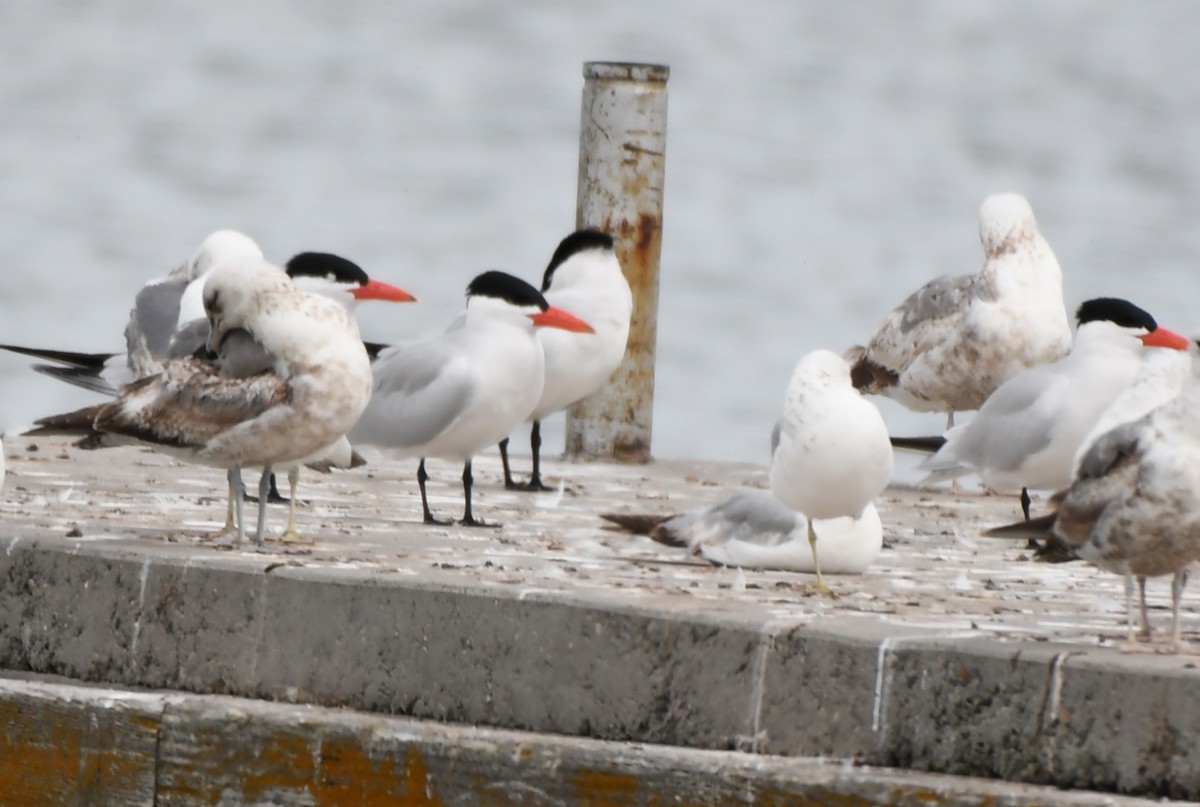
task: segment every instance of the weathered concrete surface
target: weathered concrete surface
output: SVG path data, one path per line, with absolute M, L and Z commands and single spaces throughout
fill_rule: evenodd
M 889 545 L 868 575 L 830 579 L 836 599 L 813 597 L 808 575 L 718 569 L 695 563 L 644 539 L 605 530 L 594 514 L 612 510 L 673 511 L 716 500 L 739 487 L 765 484 L 761 467 L 675 463 L 629 466 L 547 464 L 547 474 L 567 476 L 571 490 L 559 499 L 501 492 L 497 464 L 485 459 L 476 466 L 478 515 L 508 522 L 501 530 L 430 529 L 421 525 L 411 463 L 376 462 L 363 471 L 306 480 L 300 526 L 316 543 L 271 554 L 232 550 L 212 537 L 222 518 L 223 476 L 134 449 L 88 454 L 46 442 L 36 451 L 19 439 L 9 441 L 11 475 L 0 499 L 0 666 L 102 682 L 353 707 L 365 711 L 586 737 L 800 756 L 827 755 L 884 765 L 1179 798 L 1200 798 L 1199 672 L 1193 658 L 1122 654 L 1112 647 L 1124 624 L 1120 581 L 1082 565 L 1051 567 L 1027 562 L 1018 546 L 978 537 L 980 527 L 1009 520 L 1019 511 L 1014 499 L 896 489 L 879 502 Z M 460 506 L 456 472 L 435 465 L 434 505 L 447 512 Z M 1165 622 L 1163 584 L 1152 591 L 1153 617 Z M 1198 628 L 1187 598 L 1185 634 Z
M 1147 804 L 1144 800 L 948 776 L 888 771 L 839 762 L 684 749 L 455 726 L 302 705 L 277 704 L 220 696 L 134 692 L 73 684 L 34 676 L 0 676 L 0 791 L 7 807 L 49 804 L 182 807 L 217 804 L 398 805 L 780 805 L 974 805 L 1000 807 L 1035 804 L 1068 807 Z

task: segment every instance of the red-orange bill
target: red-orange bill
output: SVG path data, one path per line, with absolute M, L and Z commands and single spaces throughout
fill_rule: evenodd
M 594 329 L 581 319 L 564 310 L 551 306 L 545 310 L 536 314 L 529 315 L 537 327 L 554 327 L 574 332 L 593 333 Z
M 1188 339 L 1174 332 L 1159 326 L 1151 332 L 1139 337 L 1145 346 L 1151 347 L 1162 347 L 1180 350 L 1187 350 L 1189 345 Z
M 366 284 L 353 290 L 351 295 L 359 300 L 369 299 L 399 302 L 416 301 L 415 297 L 400 288 L 371 278 Z

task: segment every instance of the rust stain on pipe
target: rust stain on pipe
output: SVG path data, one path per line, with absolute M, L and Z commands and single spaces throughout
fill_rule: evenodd
M 617 255 L 633 296 L 633 310 L 625 358 L 604 389 L 567 410 L 566 455 L 571 458 L 610 459 L 622 462 L 650 461 L 660 255 L 662 240 L 662 198 L 665 170 L 666 116 L 666 81 L 670 71 L 665 66 L 616 63 L 588 63 L 584 69 L 585 82 L 581 124 L 577 227 L 598 227 L 615 237 Z

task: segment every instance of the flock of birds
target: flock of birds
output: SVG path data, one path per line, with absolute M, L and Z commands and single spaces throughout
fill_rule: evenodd
M 1200 559 L 1200 414 L 1200 344 L 1160 327 L 1150 314 L 1122 298 L 1094 298 L 1078 306 L 1074 338 L 1063 299 L 1061 270 L 1025 199 L 1016 193 L 988 196 L 979 213 L 985 264 L 976 274 L 933 279 L 894 309 L 867 343 L 844 352 L 812 351 L 796 364 L 773 435 L 769 490 L 742 492 L 712 507 L 678 515 L 605 514 L 601 517 L 719 564 L 816 572 L 818 591 L 827 591 L 821 574 L 863 572 L 881 551 L 883 526 L 873 503 L 891 481 L 894 448 L 923 451 L 928 482 L 978 475 L 990 490 L 1020 492 L 1025 520 L 989 532 L 1031 540 L 1040 558 L 1055 561 L 1083 559 L 1125 577 L 1129 649 L 1151 646 L 1144 590 L 1147 577 L 1173 575 L 1170 652 L 1180 647 L 1179 604 L 1188 568 Z M 507 272 L 487 271 L 470 281 L 465 310 L 441 333 L 395 347 L 362 342 L 352 314 L 360 300 L 411 301 L 410 293 L 373 279 L 346 258 L 306 252 L 277 267 L 241 232 L 217 231 L 178 270 L 145 286 L 134 301 L 122 354 L 73 353 L 18 346 L 0 347 L 36 357 L 39 371 L 110 396 L 104 403 L 38 421 L 34 432 L 78 434 L 82 448 L 137 443 L 228 472 L 229 502 L 225 529 L 244 540 L 242 468 L 262 468 L 255 542 L 262 547 L 274 471 L 287 471 L 292 491 L 285 539 L 296 537 L 296 488 L 300 467 L 352 467 L 362 461 L 352 446 L 369 444 L 417 461 L 424 523 L 439 524 L 426 499 L 426 457 L 463 463 L 464 526 L 488 526 L 472 512 L 472 457 L 498 443 L 507 488 L 541 490 L 539 421 L 600 389 L 623 359 L 633 302 L 609 235 L 589 228 L 572 233 L 556 248 L 538 289 Z M 893 437 L 866 394 L 886 395 L 915 410 L 946 413 L 948 431 L 937 437 Z M 507 454 L 508 436 L 524 422 L 531 422 L 532 476 L 526 484 L 514 481 Z M 1033 518 L 1027 488 L 1054 490 L 1052 513 Z M 1133 626 L 1134 583 L 1140 588 L 1141 631 Z M 966 424 L 954 425 L 955 413 L 979 410 Z

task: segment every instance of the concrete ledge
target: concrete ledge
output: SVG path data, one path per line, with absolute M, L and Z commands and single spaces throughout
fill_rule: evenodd
M 772 630 L 709 617 L 547 599 L 521 599 L 503 591 L 454 590 L 365 576 L 361 571 L 283 568 L 267 573 L 158 558 L 123 558 L 109 545 L 85 554 L 60 545 L 29 540 L 0 557 L 0 663 L 7 667 L 101 682 L 351 707 L 359 710 L 568 735 L 714 749 L 738 748 L 785 755 L 854 758 L 871 764 L 1173 797 L 1200 794 L 1200 748 L 1185 740 L 1200 726 L 1200 673 L 1188 659 L 1130 657 L 1057 645 L 942 638 L 862 619 L 828 618 L 813 626 Z
M 341 707 L 381 714 L 606 740 L 801 757 L 828 756 L 883 766 L 1154 796 L 1200 798 L 1200 672 L 1193 658 L 1121 654 L 1096 636 L 1121 625 L 1119 581 L 1083 566 L 1047 568 L 1021 561 L 1020 548 L 976 538 L 980 525 L 1000 523 L 1017 504 L 997 497 L 952 497 L 938 492 L 894 490 L 881 505 L 891 546 L 867 575 L 831 580 L 837 599 L 812 597 L 805 575 L 712 569 L 639 539 L 602 531 L 594 513 L 612 509 L 673 510 L 716 499 L 735 487 L 761 481 L 762 469 L 682 463 L 627 467 L 549 465 L 547 473 L 575 473 L 576 494 L 544 506 L 494 490 L 495 464 L 478 463 L 477 487 L 521 516 L 502 530 L 433 530 L 406 522 L 415 494 L 394 492 L 411 469 L 378 462 L 371 477 L 335 476 L 301 516 L 316 543 L 265 555 L 218 545 L 211 538 L 221 505 L 187 490 L 222 491 L 220 474 L 196 480 L 158 456 L 136 452 L 121 465 L 17 450 L 0 515 L 0 667 L 100 683 Z
M 112 805 L 179 807 L 216 804 L 407 805 L 812 805 L 952 805 L 1000 807 L 1035 804 L 1051 807 L 1146 804 L 1142 800 L 973 779 L 889 771 L 809 759 L 783 759 L 733 752 L 709 752 L 428 723 L 353 712 L 213 696 L 122 691 L 30 677 L 0 677 L 0 787 L 5 804 Z

